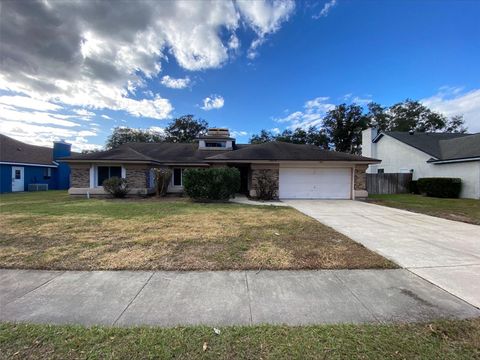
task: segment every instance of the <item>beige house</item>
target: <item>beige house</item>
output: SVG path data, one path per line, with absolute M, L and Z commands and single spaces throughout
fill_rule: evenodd
M 368 165 L 379 163 L 376 159 L 321 149 L 312 145 L 303 145 L 280 142 L 272 142 L 260 144 L 236 144 L 235 138 L 230 137 L 228 129 L 210 129 L 206 135 L 198 137 L 196 143 L 129 143 L 107 151 L 72 156 L 64 159 L 71 167 L 71 187 L 68 192 L 73 195 L 105 195 L 102 184 L 105 179 L 115 176 L 127 179 L 132 194 L 145 195 L 154 192 L 153 168 L 167 167 L 172 169 L 172 178 L 168 189 L 169 193 L 183 193 L 183 171 L 189 168 L 229 166 L 238 168 L 241 175 L 241 192 L 254 197 L 257 177 L 261 170 L 266 170 L 275 181 L 277 189 L 277 197 L 283 199 L 353 199 L 366 197 L 365 172 Z

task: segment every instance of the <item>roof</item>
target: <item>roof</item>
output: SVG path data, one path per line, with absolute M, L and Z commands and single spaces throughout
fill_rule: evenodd
M 480 156 L 480 134 L 444 133 L 415 133 L 411 134 L 407 132 L 381 132 L 372 142 L 378 142 L 383 135 L 388 135 L 431 156 L 437 160 L 465 159 Z
M 273 141 L 273 142 L 251 145 L 245 148 L 231 152 L 227 152 L 210 157 L 209 160 L 262 160 L 285 161 L 361 161 L 376 162 L 376 159 L 369 158 L 356 155 L 322 149 L 316 146 Z
M 344 161 L 375 162 L 379 160 L 350 154 L 324 150 L 312 145 L 304 145 L 281 142 L 271 142 L 262 144 L 236 144 L 233 150 L 199 150 L 197 143 L 128 143 L 111 150 L 78 155 L 62 159 L 66 161 L 130 161 L 158 163 L 199 163 L 222 162 L 253 161 L 267 160 L 274 161 Z
M 0 162 L 22 163 L 27 164 L 54 165 L 53 160 L 53 149 L 51 148 L 27 144 L 14 139 L 0 133 Z

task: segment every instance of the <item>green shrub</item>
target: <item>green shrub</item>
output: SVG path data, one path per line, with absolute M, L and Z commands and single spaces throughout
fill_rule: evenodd
M 227 200 L 240 190 L 240 173 L 237 168 L 224 168 L 192 169 L 185 170 L 183 174 L 183 184 L 185 193 L 191 198 L 198 201 Z
M 276 198 L 277 188 L 277 184 L 275 180 L 272 175 L 270 170 L 258 170 L 259 173 L 256 178 L 256 182 L 254 188 L 256 192 L 256 198 L 263 200 L 271 200 Z
M 460 178 L 454 178 L 440 177 L 436 178 L 433 177 L 429 178 L 422 178 L 418 179 L 417 183 L 418 189 L 421 194 L 425 194 L 430 197 L 449 198 L 458 198 L 460 194 L 462 185 Z
M 127 182 L 126 179 L 116 177 L 112 177 L 103 181 L 102 185 L 105 191 L 113 196 L 113 197 L 118 198 L 123 198 L 127 195 L 129 191 L 129 187 Z

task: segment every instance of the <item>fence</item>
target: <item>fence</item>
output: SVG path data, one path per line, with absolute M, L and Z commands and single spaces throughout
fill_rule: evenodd
M 412 173 L 384 173 L 382 174 L 366 174 L 366 178 L 367 190 L 369 194 L 385 194 L 408 193 L 409 191 L 409 184 L 412 179 Z

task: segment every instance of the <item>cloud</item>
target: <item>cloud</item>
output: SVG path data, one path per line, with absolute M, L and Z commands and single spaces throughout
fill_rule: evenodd
M 44 111 L 57 110 L 63 108 L 56 104 L 49 102 L 31 98 L 27 96 L 16 96 L 0 96 L 0 104 L 9 105 L 22 108 L 29 109 Z
M 291 129 L 301 128 L 306 129 L 312 126 L 317 126 L 321 125 L 323 118 L 329 110 L 331 110 L 336 106 L 333 104 L 328 102 L 329 97 L 318 97 L 313 99 L 306 102 L 304 106 L 303 110 L 293 112 L 286 116 L 281 118 L 275 118 L 274 120 L 279 123 L 283 123 L 287 124 L 287 127 Z
M 230 132 L 231 136 L 234 137 L 243 137 L 248 135 L 248 132 L 246 131 L 238 131 L 234 130 Z
M 104 114 L 102 115 L 101 116 L 101 117 L 108 120 L 112 120 L 113 119 L 109 116 Z
M 450 87 L 444 86 L 434 95 L 428 98 L 422 99 L 421 102 L 433 110 L 437 111 L 446 115 L 446 116 L 463 115 L 469 132 L 480 132 L 480 89 L 475 89 L 466 92 L 460 87 Z
M 313 19 L 318 19 L 322 17 L 326 17 L 334 6 L 337 4 L 337 0 L 331 0 L 327 2 L 326 2 L 320 12 L 321 13 L 312 16 Z
M 88 118 L 92 117 L 96 115 L 94 112 L 89 111 L 85 109 L 74 109 L 73 112 L 78 115 L 84 117 Z
M 295 9 L 295 2 L 291 0 L 257 1 L 245 0 L 237 0 L 236 5 L 245 19 L 245 23 L 249 25 L 256 32 L 257 36 L 253 41 L 248 49 L 247 56 L 249 59 L 253 59 L 258 56 L 258 47 L 264 43 L 267 36 L 279 30 L 281 23 L 288 20 L 288 19 Z
M 162 77 L 161 82 L 163 85 L 169 88 L 178 89 L 184 89 L 184 88 L 188 87 L 191 82 L 190 78 L 188 76 L 184 78 L 173 78 L 167 75 L 166 75 Z
M 214 109 L 219 109 L 223 107 L 224 105 L 224 99 L 222 96 L 218 95 L 210 95 L 210 96 L 203 99 L 203 106 L 200 108 L 206 111 L 208 111 Z
M 124 111 L 133 115 L 161 119 L 169 118 L 173 110 L 171 103 L 159 94 L 147 99 L 140 97 L 148 81 L 158 77 L 162 68 L 162 61 L 168 61 L 172 56 L 182 68 L 193 71 L 219 67 L 226 63 L 233 50 L 240 46 L 237 35 L 238 31 L 253 31 L 257 35 L 250 48 L 256 51 L 267 35 L 275 33 L 295 8 L 292 0 L 256 1 L 164 1 L 160 3 L 153 1 L 122 2 L 120 6 L 113 1 L 8 1 L 2 4 L 2 19 L 0 23 L 1 45 L 0 61 L 2 65 L 0 72 L 0 89 L 22 94 L 36 100 L 92 109 L 107 109 Z

